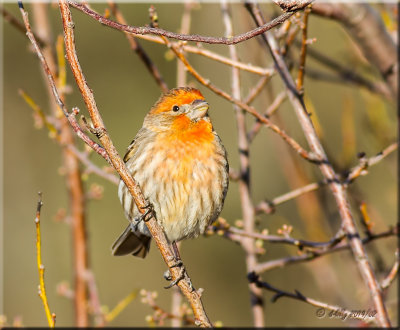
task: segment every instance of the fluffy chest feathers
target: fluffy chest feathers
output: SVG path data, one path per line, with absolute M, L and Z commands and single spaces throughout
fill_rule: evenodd
M 215 136 L 213 132 L 211 123 L 205 120 L 201 120 L 197 122 L 193 122 L 185 116 L 176 119 L 168 132 L 160 133 L 155 142 L 156 147 L 164 157 L 163 165 L 160 168 L 160 176 L 165 175 L 170 176 L 174 180 L 185 182 L 191 178 L 196 180 L 201 173 L 197 173 L 196 169 L 206 168 L 210 166 L 215 150 Z

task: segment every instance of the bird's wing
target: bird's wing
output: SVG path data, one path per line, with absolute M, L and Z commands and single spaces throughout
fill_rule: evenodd
M 147 134 L 146 130 L 147 131 L 149 131 L 145 128 L 141 128 L 138 132 L 137 134 L 128 147 L 125 155 L 123 159 L 124 161 L 125 162 L 126 162 L 131 158 L 138 148 L 142 140 Z

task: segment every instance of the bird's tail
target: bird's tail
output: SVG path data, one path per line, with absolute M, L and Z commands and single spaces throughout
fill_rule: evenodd
M 131 225 L 130 224 L 112 245 L 112 254 L 115 256 L 121 256 L 129 254 L 142 258 L 145 258 L 148 252 L 150 247 L 151 237 L 132 230 Z

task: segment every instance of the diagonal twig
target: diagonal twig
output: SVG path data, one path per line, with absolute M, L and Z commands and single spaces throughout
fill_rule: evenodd
M 216 44 L 233 45 L 250 39 L 267 31 L 284 22 L 289 18 L 297 11 L 302 9 L 312 1 L 308 1 L 292 11 L 285 12 L 276 18 L 260 27 L 258 27 L 252 30 L 236 36 L 228 37 L 216 37 L 196 35 L 188 35 L 176 33 L 157 28 L 145 26 L 146 27 L 140 27 L 124 25 L 108 19 L 98 14 L 83 4 L 75 1 L 69 0 L 69 4 L 73 7 L 81 11 L 105 25 L 123 31 L 135 34 L 151 34 L 158 35 L 173 39 L 189 41 L 202 42 L 212 44 Z

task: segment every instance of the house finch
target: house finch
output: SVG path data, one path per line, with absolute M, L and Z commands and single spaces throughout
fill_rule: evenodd
M 124 160 L 129 171 L 139 184 L 145 197 L 153 208 L 158 222 L 163 228 L 169 242 L 174 243 L 186 238 L 192 238 L 204 233 L 208 225 L 212 223 L 221 212 L 229 184 L 227 155 L 219 137 L 213 129 L 208 113 L 209 106 L 198 89 L 184 87 L 173 89 L 161 96 L 146 116 L 142 127 L 128 148 Z M 151 235 L 136 205 L 122 179 L 119 185 L 119 198 L 130 224 L 112 246 L 113 255 L 123 255 L 130 254 L 143 258 L 147 255 L 150 245 Z

